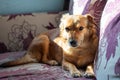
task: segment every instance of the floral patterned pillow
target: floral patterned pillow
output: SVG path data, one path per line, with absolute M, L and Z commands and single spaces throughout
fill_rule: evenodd
M 4 16 L 6 15 L 4 15 L 0 16 L 0 53 L 11 51 L 17 51 L 26 50 L 28 47 L 33 38 L 38 34 L 48 30 L 53 29 L 57 27 L 58 27 L 59 21 L 59 19 L 61 15 L 58 13 L 28 13 L 30 14 L 25 14 L 9 15 Z

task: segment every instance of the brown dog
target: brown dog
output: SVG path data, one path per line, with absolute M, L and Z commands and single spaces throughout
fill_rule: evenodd
M 61 22 L 59 28 L 60 28 L 60 32 L 58 36 L 57 35 L 53 33 L 51 36 L 49 32 L 41 34 L 34 38 L 34 39 L 28 49 L 27 53 L 21 58 L 17 60 L 8 62 L 6 63 L 4 63 L 0 66 L 13 66 L 27 63 L 36 62 L 40 62 L 45 63 L 51 65 L 56 65 L 60 64 L 62 65 L 64 69 L 69 70 L 69 71 L 73 77 L 80 77 L 84 75 L 86 77 L 93 77 L 94 75 L 93 68 L 93 64 L 95 56 L 98 46 L 98 39 L 96 31 L 96 26 L 93 19 L 90 15 L 72 15 L 66 14 L 61 18 Z M 79 70 L 76 68 L 80 68 L 82 67 L 86 67 L 85 73 L 84 74 Z

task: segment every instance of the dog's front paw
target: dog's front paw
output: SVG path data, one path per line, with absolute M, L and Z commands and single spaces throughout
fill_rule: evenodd
M 95 78 L 95 77 L 94 73 L 90 73 L 86 72 L 85 73 L 83 76 L 87 78 Z
M 52 60 L 48 61 L 48 64 L 52 66 L 57 66 L 58 64 L 59 63 L 55 60 Z
M 75 71 L 77 72 L 73 72 L 71 75 L 75 78 L 82 77 L 84 75 L 79 71 Z

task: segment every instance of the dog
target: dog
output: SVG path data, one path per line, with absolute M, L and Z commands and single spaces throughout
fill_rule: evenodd
M 7 62 L 0 65 L 0 66 L 7 67 L 19 65 L 29 63 L 43 63 L 51 65 L 62 65 L 62 68 L 69 71 L 72 76 L 76 78 L 77 77 L 83 77 L 81 76 L 90 77 L 94 77 L 93 66 L 94 61 L 98 46 L 98 38 L 96 29 L 96 25 L 92 16 L 88 14 L 84 15 L 72 15 L 66 14 L 62 16 L 58 31 L 57 30 L 58 34 L 54 34 L 53 32 L 51 36 L 49 32 L 43 33 L 35 37 L 31 43 L 25 55 L 22 57 L 16 60 Z M 85 70 L 82 70 L 82 68 L 85 67 Z M 79 70 L 80 68 L 81 70 Z

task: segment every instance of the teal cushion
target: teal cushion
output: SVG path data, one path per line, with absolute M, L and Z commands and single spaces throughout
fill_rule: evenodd
M 13 14 L 24 13 L 39 12 L 57 12 L 63 10 L 64 0 L 0 0 L 0 14 Z

